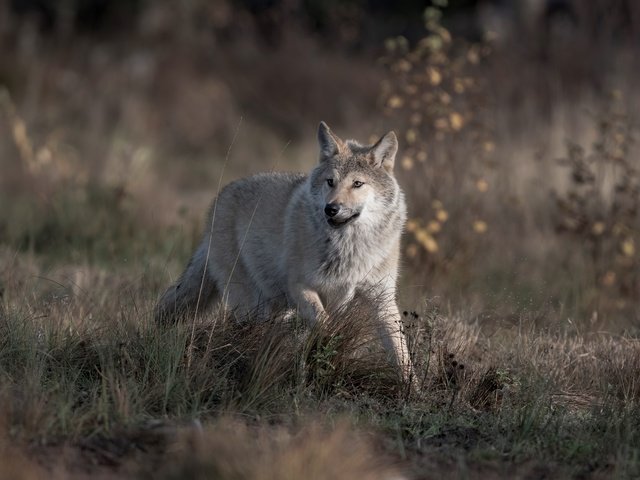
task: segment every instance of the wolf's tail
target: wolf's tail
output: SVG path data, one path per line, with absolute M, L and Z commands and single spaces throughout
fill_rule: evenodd
M 208 242 L 203 241 L 190 260 L 185 270 L 176 283 L 169 287 L 162 296 L 155 307 L 154 315 L 156 323 L 167 324 L 204 311 L 209 304 L 217 297 L 217 290 L 214 280 L 210 275 L 207 268 L 208 248 Z

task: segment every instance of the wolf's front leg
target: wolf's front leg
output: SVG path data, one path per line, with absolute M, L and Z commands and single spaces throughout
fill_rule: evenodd
M 299 313 L 311 328 L 319 322 L 323 322 L 327 319 L 327 314 L 323 304 L 317 292 L 311 288 L 298 284 L 296 285 L 290 285 L 289 291 L 290 301 L 293 306 L 297 307 Z
M 382 309 L 379 314 L 379 329 L 384 348 L 390 355 L 399 369 L 404 380 L 412 383 L 415 388 L 416 381 L 408 348 L 406 339 L 401 328 L 401 318 L 397 307 L 394 302 L 393 306 L 387 306 Z
M 419 388 L 407 345 L 407 340 L 402 330 L 400 313 L 395 300 L 395 289 L 391 288 L 383 289 L 373 288 L 364 294 L 370 299 L 372 305 L 377 305 L 377 310 L 376 315 L 378 322 L 378 328 L 383 346 L 390 356 L 399 370 L 404 381 L 411 384 L 411 388 L 417 391 Z

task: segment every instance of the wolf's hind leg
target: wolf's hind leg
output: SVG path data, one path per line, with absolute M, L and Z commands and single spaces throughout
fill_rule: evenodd
M 171 323 L 183 318 L 203 312 L 219 295 L 214 281 L 208 271 L 207 264 L 208 242 L 203 242 L 198 248 L 178 281 L 167 289 L 158 302 L 155 309 L 154 316 L 157 323 Z

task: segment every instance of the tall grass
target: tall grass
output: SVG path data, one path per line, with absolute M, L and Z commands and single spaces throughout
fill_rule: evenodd
M 449 462 L 462 452 L 469 465 L 514 462 L 515 466 L 532 458 L 559 463 L 567 474 L 586 470 L 619 472 L 622 477 L 639 472 L 637 426 L 640 421 L 640 387 L 636 377 L 640 362 L 640 346 L 636 339 L 596 335 L 555 334 L 530 327 L 487 334 L 460 313 L 406 312 L 405 324 L 421 385 L 420 393 L 407 395 L 380 347 L 374 326 L 356 309 L 344 312 L 323 330 L 308 331 L 301 321 L 277 319 L 263 323 L 243 322 L 214 310 L 196 322 L 159 327 L 150 321 L 151 299 L 142 290 L 134 293 L 136 307 L 113 308 L 128 287 L 108 287 L 100 301 L 81 291 L 57 296 L 45 291 L 39 300 L 12 302 L 21 291 L 33 292 L 32 286 L 9 285 L 0 319 L 0 368 L 3 429 L 14 444 L 85 445 L 88 439 L 102 439 L 90 448 L 110 452 L 121 467 L 138 450 L 172 452 L 166 472 L 236 471 L 255 476 L 265 460 L 278 469 L 298 468 L 309 454 L 321 465 L 323 461 L 313 433 L 308 447 L 293 448 L 279 443 L 278 434 L 293 435 L 320 414 L 329 426 L 344 419 L 360 432 L 373 432 L 383 443 L 387 467 L 400 466 L 407 471 L 422 472 L 421 462 L 437 454 Z M 254 424 L 265 438 L 257 442 L 255 463 L 245 463 L 246 440 L 231 441 L 223 450 L 216 447 L 230 427 L 241 439 Z M 361 469 L 361 454 L 341 455 L 344 430 L 327 429 L 329 454 Z M 113 439 L 130 446 L 113 454 Z M 233 428 L 214 419 L 230 417 Z M 156 468 L 144 462 L 136 464 L 151 471 Z
M 634 61 L 620 52 L 573 42 L 560 57 L 597 58 L 587 70 L 531 58 L 526 48 L 460 41 L 443 26 L 438 7 L 427 11 L 428 37 L 413 44 L 401 37 L 391 40 L 380 66 L 369 52 L 360 57 L 330 50 L 293 27 L 278 48 L 258 43 L 251 32 L 241 40 L 205 35 L 187 21 L 151 24 L 128 33 L 126 55 L 117 45 L 87 37 L 63 48 L 26 26 L 4 26 L 0 62 L 0 204 L 0 476 L 34 478 L 85 472 L 156 478 L 367 478 L 496 476 L 531 477 L 639 477 L 640 349 L 637 338 L 638 190 Z M 407 195 L 411 218 L 407 227 L 400 294 L 404 325 L 421 390 L 409 394 L 384 356 L 364 304 L 350 305 L 323 329 L 311 330 L 284 314 L 259 324 L 213 309 L 201 318 L 161 328 L 150 321 L 154 300 L 192 252 L 238 116 L 246 117 L 230 159 L 232 177 L 264 170 L 290 140 L 281 168 L 309 170 L 317 157 L 313 129 L 323 117 L 343 133 L 363 140 L 374 130 L 396 129 L 402 144 L 396 173 Z M 161 19 L 172 6 L 149 1 L 149 18 Z

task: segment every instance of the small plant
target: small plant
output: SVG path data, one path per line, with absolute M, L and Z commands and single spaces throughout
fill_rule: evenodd
M 637 251 L 640 244 L 640 171 L 630 155 L 631 148 L 635 143 L 635 128 L 624 106 L 623 97 L 616 91 L 606 103 L 602 112 L 596 117 L 597 137 L 589 151 L 575 143 L 569 143 L 566 156 L 557 161 L 567 168 L 567 191 L 554 193 L 556 210 L 556 230 L 560 236 L 570 238 L 574 246 L 586 251 L 585 257 L 589 259 L 593 288 L 598 292 L 597 301 L 602 307 L 607 297 L 611 297 L 619 306 L 624 306 L 626 301 L 634 298 L 640 290 L 640 256 Z
M 462 269 L 462 264 L 479 245 L 478 238 L 485 234 L 489 227 L 484 211 L 483 198 L 489 189 L 488 175 L 493 165 L 492 155 L 495 149 L 489 124 L 483 113 L 487 103 L 486 87 L 479 74 L 479 69 L 491 51 L 486 43 L 471 44 L 460 38 L 454 39 L 441 22 L 446 1 L 437 1 L 425 10 L 424 18 L 427 35 L 413 46 L 403 37 L 389 39 L 386 44 L 388 54 L 382 59 L 389 69 L 389 80 L 382 85 L 382 101 L 385 115 L 402 130 L 403 151 L 399 167 L 415 181 L 406 182 L 413 204 L 421 206 L 412 212 L 407 227 L 410 239 L 405 253 L 429 272 L 457 267 Z M 454 215 L 456 221 L 448 221 Z
M 408 349 L 414 368 L 413 376 L 416 375 L 417 384 L 424 388 L 427 383 L 432 356 L 433 338 L 433 322 L 438 311 L 433 311 L 433 318 L 424 318 L 414 311 L 403 311 L 402 329 L 408 344 Z
M 311 374 L 313 380 L 319 387 L 325 386 L 335 379 L 336 366 L 335 362 L 336 358 L 339 353 L 338 349 L 342 340 L 341 335 L 338 335 L 327 338 L 325 342 L 319 342 L 316 347 L 312 352 L 310 364 L 312 365 L 313 370 Z

